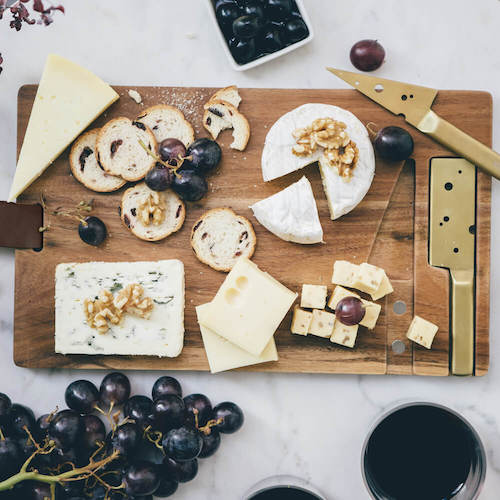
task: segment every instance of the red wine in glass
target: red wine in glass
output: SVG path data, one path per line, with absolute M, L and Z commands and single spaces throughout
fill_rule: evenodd
M 363 456 L 363 472 L 366 484 L 374 499 L 379 500 L 471 500 L 477 498 L 484 479 L 486 464 L 484 450 L 479 437 L 472 427 L 456 413 L 441 406 L 427 403 L 416 403 L 402 406 L 391 412 L 378 422 L 366 441 Z

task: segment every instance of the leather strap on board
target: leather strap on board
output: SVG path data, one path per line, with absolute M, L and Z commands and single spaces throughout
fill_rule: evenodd
M 43 244 L 43 236 L 39 229 L 43 226 L 43 210 L 41 206 L 37 204 L 34 205 L 11 203 L 0 201 L 0 247 L 19 248 L 17 249 L 30 248 L 42 248 Z

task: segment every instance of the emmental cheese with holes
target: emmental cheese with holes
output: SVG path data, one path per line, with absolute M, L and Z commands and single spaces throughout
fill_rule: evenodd
M 12 201 L 43 173 L 46 169 L 79 134 L 120 96 L 107 84 L 89 71 L 57 55 L 49 55 L 42 75 L 29 120 L 9 196 L 9 201 Z
M 291 291 L 268 274 L 260 270 L 257 265 L 244 257 L 240 257 L 219 289 L 213 300 L 206 309 L 206 313 L 201 317 L 201 324 L 253 355 L 259 356 L 271 339 L 283 319 L 297 297 L 297 293 Z

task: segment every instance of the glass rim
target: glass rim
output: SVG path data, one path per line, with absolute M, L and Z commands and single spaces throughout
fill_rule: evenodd
M 415 401 L 410 401 L 400 402 L 381 412 L 371 425 L 364 440 L 361 452 L 361 470 L 363 481 L 365 488 L 372 500 L 379 500 L 372 492 L 367 479 L 365 469 L 365 456 L 368 443 L 375 430 L 381 422 L 391 415 L 402 409 L 414 406 L 428 406 L 441 409 L 449 413 L 459 419 L 470 431 L 477 446 L 481 461 L 484 465 L 481 470 L 479 484 L 478 488 L 471 500 L 477 499 L 482 490 L 484 484 L 487 466 L 487 462 L 485 449 L 479 434 L 469 421 L 459 413 L 453 409 L 442 404 L 429 401 L 419 400 Z

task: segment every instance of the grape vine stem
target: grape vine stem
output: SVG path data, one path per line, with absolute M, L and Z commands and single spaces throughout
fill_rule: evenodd
M 37 470 L 31 471 L 22 470 L 18 473 L 5 480 L 0 482 L 0 491 L 5 491 L 11 489 L 20 482 L 30 480 L 44 482 L 55 486 L 56 483 L 60 483 L 66 480 L 70 480 L 85 479 L 93 474 L 118 457 L 119 453 L 120 452 L 116 451 L 109 456 L 99 461 L 92 461 L 84 467 L 76 468 L 66 472 L 53 476 L 41 474 Z M 32 457 L 30 457 L 27 462 L 31 461 Z

